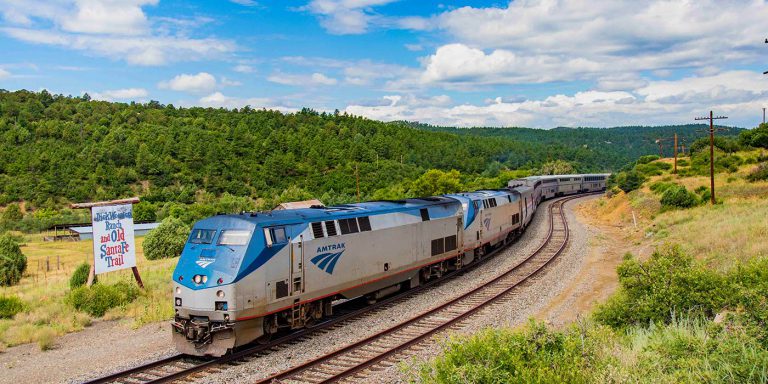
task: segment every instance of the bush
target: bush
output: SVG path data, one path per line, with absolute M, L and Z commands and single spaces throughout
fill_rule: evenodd
M 71 289 L 74 289 L 81 286 L 86 285 L 90 271 L 90 263 L 81 263 L 78 267 L 73 273 L 70 279 L 69 285 Z M 97 283 L 97 277 L 95 274 L 94 277 L 93 283 Z
M 81 286 L 71 291 L 67 296 L 66 301 L 77 310 L 85 312 L 95 317 L 102 317 L 109 309 L 125 305 L 133 301 L 139 295 L 139 290 L 135 285 L 125 282 L 120 282 L 114 285 L 97 284 L 90 287 Z
M 20 207 L 17 203 L 10 203 L 3 212 L 0 218 L 5 221 L 20 221 L 23 217 Z
M 696 263 L 692 257 L 685 254 L 677 247 L 669 247 L 661 251 L 655 251 L 647 262 L 638 261 L 629 255 L 617 269 L 621 289 L 604 304 L 598 307 L 594 314 L 596 321 L 612 327 L 619 328 L 635 324 L 642 325 L 652 323 L 669 323 L 676 317 L 694 317 L 701 316 L 712 317 L 722 309 L 730 300 L 731 294 L 726 278 Z
M 179 256 L 189 235 L 189 228 L 179 219 L 172 217 L 168 217 L 155 229 L 146 235 L 143 245 L 144 255 L 149 260 L 153 260 L 165 258 L 170 258 Z
M 637 163 L 638 164 L 647 164 L 649 163 L 660 159 L 660 156 L 656 155 L 646 155 L 638 158 Z
M 665 192 L 662 194 L 661 201 L 662 207 L 667 208 L 689 208 L 695 206 L 699 203 L 698 197 L 683 186 L 675 185 L 667 188 Z
M 27 260 L 22 252 L 16 239 L 9 234 L 0 236 L 0 285 L 5 286 L 10 286 L 18 283 L 27 267 Z
M 26 308 L 22 300 L 15 296 L 0 296 L 0 318 L 11 318 Z
M 595 341 L 592 337 L 586 338 L 578 332 L 561 332 L 550 330 L 544 324 L 533 323 L 521 331 L 487 329 L 472 336 L 452 340 L 447 346 L 443 355 L 428 364 L 422 365 L 419 371 L 420 382 L 431 383 L 590 383 L 589 368 L 595 368 L 591 363 L 600 363 L 595 357 Z
M 666 192 L 668 190 L 673 187 L 676 187 L 676 184 L 666 182 L 658 181 L 651 184 L 650 183 L 649 189 L 655 193 L 658 194 L 662 194 Z
M 761 163 L 752 171 L 746 177 L 748 181 L 754 182 L 759 181 L 768 180 L 768 163 Z
M 611 187 L 615 185 L 626 193 L 634 190 L 640 188 L 640 187 L 644 181 L 644 177 L 639 173 L 633 170 L 631 171 L 624 171 L 614 174 L 609 177 L 609 183 Z

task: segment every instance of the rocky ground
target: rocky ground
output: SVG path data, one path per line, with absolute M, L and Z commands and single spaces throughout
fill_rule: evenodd
M 566 211 L 572 232 L 570 246 L 547 271 L 545 276 L 519 292 L 516 299 L 487 309 L 475 316 L 472 324 L 460 332 L 467 333 L 489 326 L 518 326 L 533 317 L 564 325 L 615 290 L 615 266 L 624 254 L 617 249 L 619 244 L 607 228 L 588 223 L 589 212 L 574 213 L 574 208 L 592 197 L 568 203 Z M 4 370 L 0 383 L 49 382 L 76 382 L 96 377 L 161 358 L 174 353 L 170 340 L 170 330 L 166 323 L 149 325 L 137 330 L 127 329 L 125 325 L 115 322 L 100 322 L 82 332 L 61 337 L 53 351 L 40 352 L 35 344 L 10 348 L 0 355 L 0 366 Z M 410 298 L 387 310 L 337 329 L 240 365 L 231 367 L 221 373 L 205 378 L 206 382 L 251 382 L 338 348 L 392 326 L 486 282 L 518 262 L 537 247 L 545 235 L 547 227 L 546 216 L 541 209 L 521 240 L 496 255 L 494 259 L 461 277 Z M 440 339 L 410 357 L 404 358 L 402 362 L 377 373 L 369 382 L 384 383 L 401 381 L 408 378 L 407 368 L 436 355 L 440 349 Z M 118 360 L 114 354 L 119 350 L 123 357 Z M 546 203 L 539 208 L 546 208 Z

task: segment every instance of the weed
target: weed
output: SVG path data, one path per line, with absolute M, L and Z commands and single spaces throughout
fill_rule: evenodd
M 0 318 L 13 318 L 17 313 L 22 312 L 25 308 L 24 302 L 16 296 L 0 296 Z

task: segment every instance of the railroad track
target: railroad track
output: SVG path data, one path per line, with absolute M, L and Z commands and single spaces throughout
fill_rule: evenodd
M 385 363 L 387 358 L 420 342 L 426 338 L 449 327 L 455 327 L 457 322 L 489 304 L 481 295 L 481 287 L 462 296 L 385 331 L 317 359 L 270 377 L 259 382 L 332 382 L 354 375 L 380 362 Z M 316 334 L 342 327 L 351 320 L 368 317 L 393 306 L 414 294 L 447 282 L 475 268 L 491 259 L 498 252 L 507 247 L 500 247 L 471 267 L 451 272 L 442 279 L 431 282 L 363 308 L 346 312 L 311 327 L 285 335 L 268 343 L 253 346 L 219 358 L 205 358 L 181 354 L 176 355 L 86 382 L 88 384 L 119 383 L 165 383 L 185 379 L 185 382 L 200 376 L 217 372 L 303 341 Z M 507 272 L 488 283 L 495 285 L 496 290 L 482 289 L 486 294 L 497 292 L 497 296 L 489 295 L 490 301 L 496 301 L 506 293 L 498 289 L 507 285 L 509 291 L 542 269 L 543 265 L 517 283 L 513 283 L 512 274 L 521 275 L 530 269 L 534 259 L 541 259 L 540 255 L 547 254 L 554 243 L 562 244 L 546 263 L 555 258 L 567 244 L 568 237 L 566 221 L 561 209 L 563 203 L 583 195 L 554 200 L 548 207 L 550 226 L 547 239 L 537 251 Z M 358 350 L 361 354 L 350 360 L 344 356 L 354 355 Z
M 568 226 L 563 207 L 566 202 L 581 196 L 575 196 L 557 200 L 548 207 L 550 224 L 548 234 L 545 240 L 535 252 L 506 272 L 487 283 L 464 294 L 450 301 L 376 334 L 315 359 L 257 382 L 262 383 L 308 383 L 355 382 L 367 377 L 369 373 L 395 364 L 401 354 L 430 339 L 434 335 L 449 330 L 457 330 L 468 324 L 469 318 L 490 305 L 510 298 L 513 290 L 528 282 L 561 254 L 568 244 L 569 236 Z

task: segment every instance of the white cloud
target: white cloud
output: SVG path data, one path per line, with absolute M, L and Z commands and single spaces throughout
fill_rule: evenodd
M 480 105 L 466 104 L 454 105 L 449 101 L 442 103 L 430 102 L 430 98 L 421 98 L 410 95 L 390 95 L 383 98 L 380 103 L 360 103 L 349 105 L 345 112 L 385 121 L 402 120 L 417 121 L 441 125 L 466 126 L 522 126 L 544 128 L 560 126 L 589 126 L 646 125 L 680 123 L 691 123 L 695 115 L 702 114 L 711 109 L 729 115 L 729 123 L 744 126 L 754 126 L 759 109 L 768 103 L 768 80 L 758 72 L 744 71 L 731 71 L 713 76 L 703 77 L 693 76 L 677 80 L 648 81 L 646 85 L 631 91 L 605 91 L 591 90 L 578 92 L 571 96 L 559 94 L 536 100 L 506 99 L 498 97 Z
M 76 11 L 71 13 L 65 13 L 56 18 L 62 29 L 69 32 L 108 34 L 135 35 L 148 33 L 149 22 L 141 7 L 145 5 L 156 5 L 159 0 L 76 0 Z
M 251 73 L 255 71 L 253 67 L 249 65 L 241 64 L 234 66 L 233 70 L 240 73 Z
M 370 23 L 378 17 L 372 13 L 372 7 L 383 5 L 393 2 L 397 0 L 312 0 L 305 6 L 299 9 L 308 11 L 318 16 L 321 24 L 328 32 L 335 34 L 359 34 L 367 32 Z
M 4 79 L 10 77 L 11 75 L 11 73 L 9 71 L 5 70 L 2 68 L 0 68 L 0 79 Z
M 278 110 L 282 112 L 295 112 L 297 109 L 280 105 L 270 98 L 242 98 L 226 96 L 220 92 L 215 92 L 203 97 L 198 100 L 198 104 L 205 107 L 224 108 L 232 109 L 233 108 L 241 108 L 247 106 L 249 106 L 254 109 L 263 109 Z
M 187 60 L 200 60 L 213 58 L 234 51 L 235 45 L 231 42 L 214 39 L 192 39 L 168 36 L 160 37 L 144 37 L 98 36 L 66 34 L 53 31 L 15 28 L 5 28 L 1 30 L 14 38 L 32 43 L 62 46 L 68 48 L 116 60 L 124 60 L 130 64 L 152 66 Z
M 95 92 L 91 94 L 91 98 L 98 100 L 112 101 L 115 100 L 133 100 L 149 96 L 148 95 L 148 90 L 141 88 L 128 88 L 124 89 L 106 90 L 102 92 Z
M 579 79 L 588 74 L 592 77 L 623 71 L 635 72 L 686 67 L 700 67 L 735 60 L 755 61 L 762 55 L 758 41 L 765 29 L 761 27 L 768 18 L 768 5 L 763 1 L 738 1 L 727 6 L 716 0 L 684 1 L 615 1 L 593 2 L 586 7 L 582 1 L 570 0 L 511 1 L 506 8 L 479 8 L 465 7 L 443 13 L 437 17 L 439 27 L 453 37 L 455 42 L 467 47 L 463 53 L 470 53 L 468 49 L 492 50 L 485 62 L 495 59 L 516 64 L 515 77 L 526 83 L 528 77 L 540 77 L 544 73 L 565 72 L 563 76 L 549 75 L 566 79 Z M 504 78 L 510 78 L 502 68 L 498 68 Z M 544 63 L 546 70 L 542 71 L 536 63 Z M 587 66 L 573 69 L 574 64 L 582 64 Z M 439 59 L 441 47 L 434 56 Z M 717 47 L 717 53 L 713 54 L 712 47 Z
M 171 80 L 160 82 L 158 85 L 159 88 L 177 91 L 202 94 L 209 93 L 216 89 L 217 85 L 217 82 L 214 76 L 206 72 L 201 72 L 197 74 L 181 74 L 176 76 Z
M 420 80 L 424 83 L 440 83 L 501 84 L 534 83 L 548 82 L 570 78 L 577 74 L 600 70 L 599 64 L 583 59 L 578 58 L 565 60 L 552 56 L 520 56 L 508 50 L 497 49 L 487 54 L 481 50 L 457 43 L 445 45 L 437 49 L 436 53 L 424 59 L 425 67 Z
M 210 38 L 190 38 L 185 28 L 207 22 L 205 18 L 199 18 L 191 21 L 161 17 L 149 19 L 141 7 L 155 5 L 159 0 L 62 0 L 47 2 L 5 0 L 0 2 L 0 12 L 9 26 L 0 29 L 3 33 L 18 40 L 37 44 L 54 45 L 116 60 L 124 60 L 130 64 L 141 65 L 160 65 L 178 61 L 190 61 L 214 58 L 233 51 L 237 48 L 232 41 Z
M 233 3 L 239 4 L 240 5 L 252 7 L 253 6 L 257 6 L 258 4 L 259 3 L 253 0 L 229 0 Z
M 331 85 L 335 85 L 338 81 L 334 78 L 332 78 L 320 73 L 313 73 L 310 75 L 302 75 L 292 74 L 276 73 L 267 78 L 268 81 L 285 85 L 297 86 L 322 85 L 326 86 Z
M 411 79 L 418 75 L 418 70 L 400 65 L 381 63 L 368 60 L 349 61 L 318 57 L 289 56 L 291 57 L 283 57 L 282 60 L 291 64 L 309 67 L 315 67 L 330 68 L 336 71 L 340 71 L 344 78 L 344 83 L 349 85 L 364 86 L 368 86 L 378 80 L 387 80 L 405 78 Z

